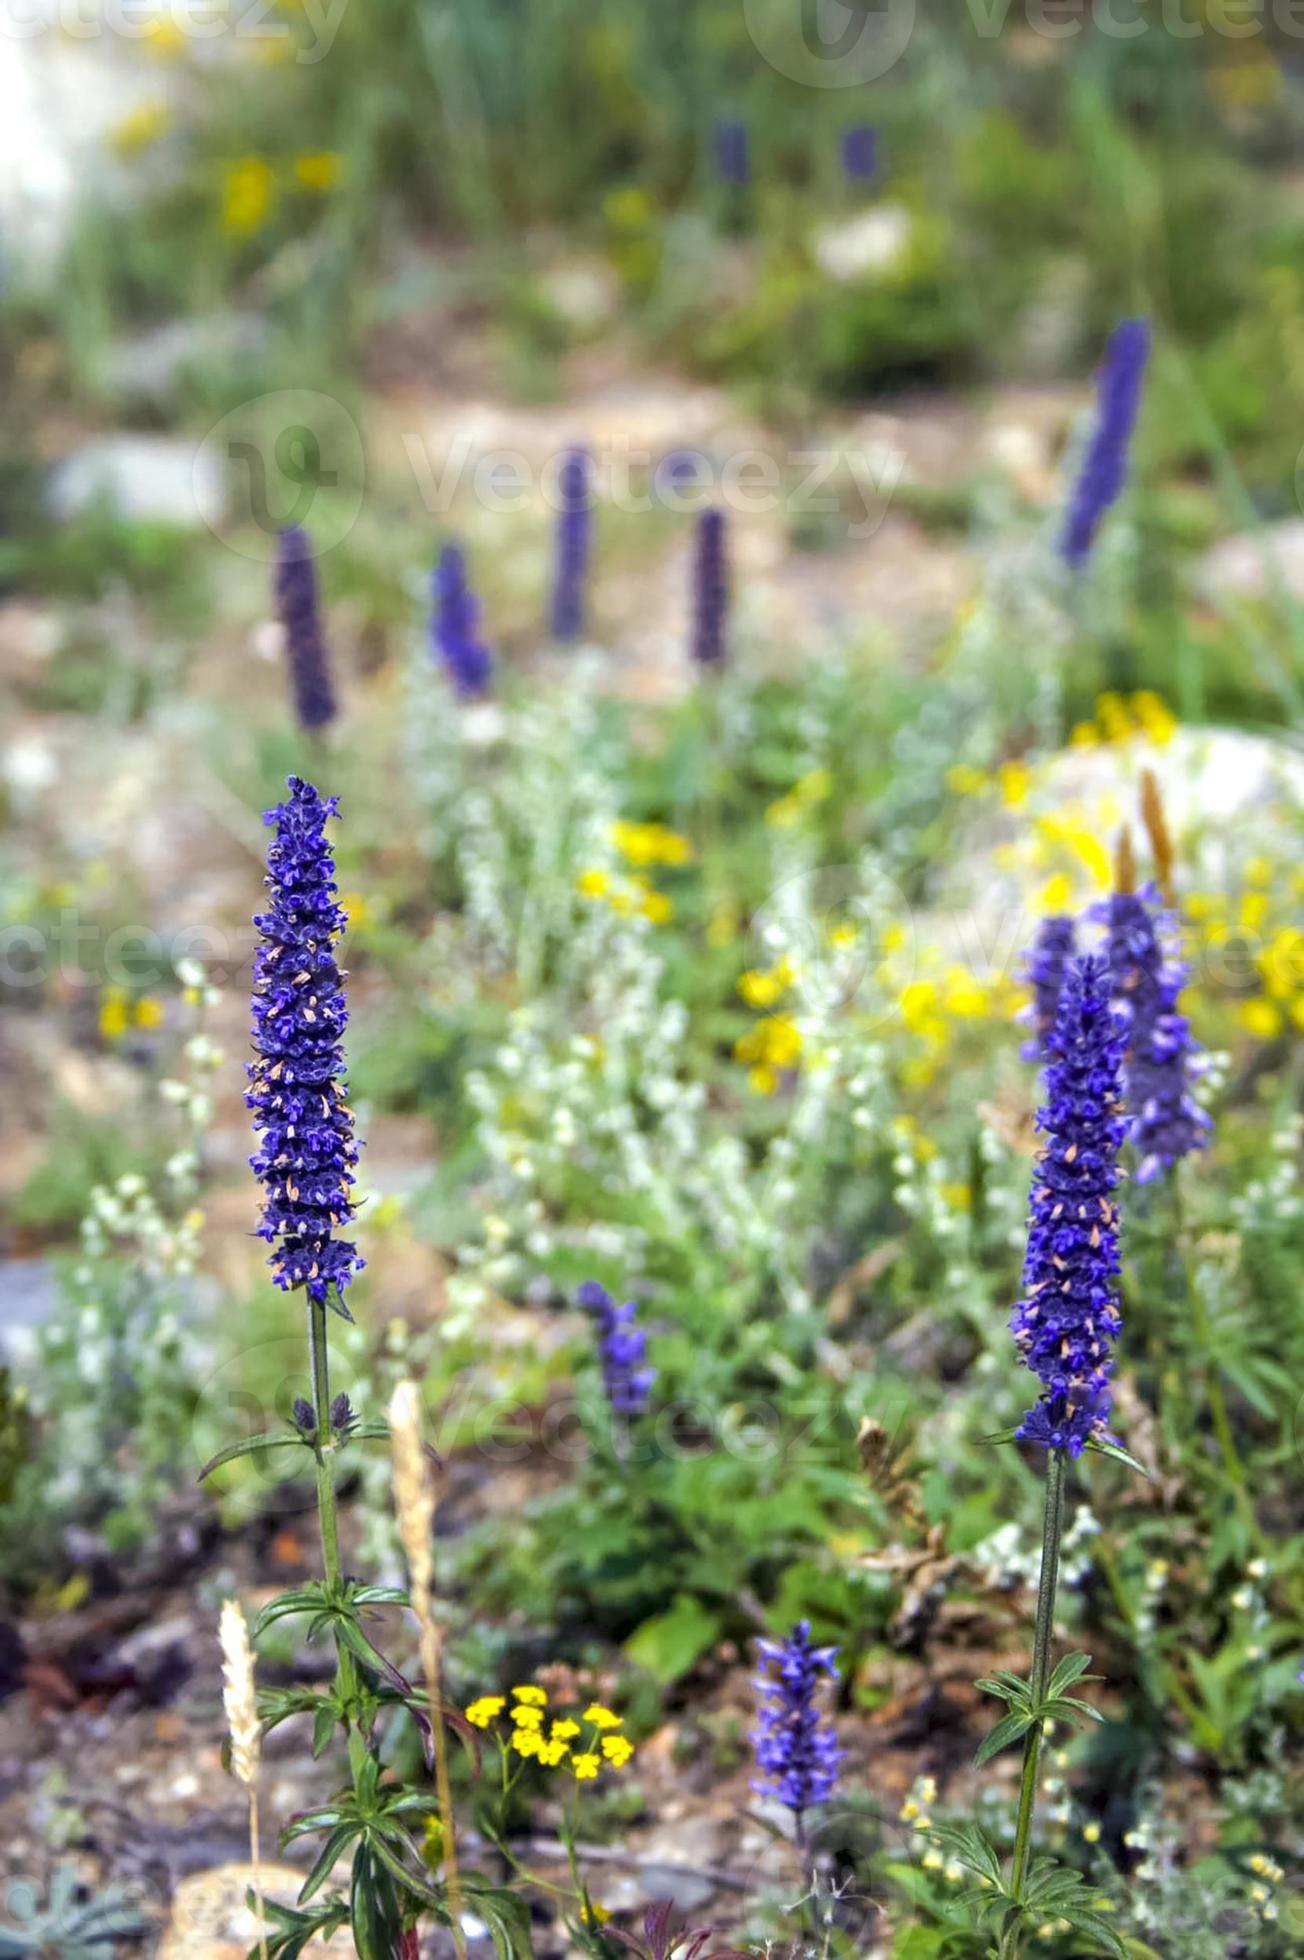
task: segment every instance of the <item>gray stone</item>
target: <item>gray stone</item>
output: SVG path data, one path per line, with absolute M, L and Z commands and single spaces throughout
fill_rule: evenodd
M 123 521 L 164 523 L 188 530 L 219 525 L 227 503 L 219 458 L 185 439 L 120 433 L 96 439 L 80 447 L 56 467 L 49 482 L 49 504 L 56 517 L 67 523 L 103 500 Z

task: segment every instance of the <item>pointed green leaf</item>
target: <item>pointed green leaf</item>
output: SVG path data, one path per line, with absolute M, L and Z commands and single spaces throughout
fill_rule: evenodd
M 202 1483 L 217 1469 L 241 1457 L 284 1447 L 301 1447 L 312 1448 L 312 1441 L 299 1431 L 291 1431 L 261 1433 L 227 1446 L 208 1461 L 198 1474 L 197 1481 Z
M 975 1766 L 979 1768 L 1000 1751 L 1025 1733 L 1032 1724 L 1032 1716 L 1026 1712 L 1014 1711 L 999 1721 L 981 1744 L 974 1758 Z
M 1134 1457 L 1119 1445 L 1092 1437 L 1086 1444 L 1086 1449 L 1109 1458 L 1135 1471 L 1150 1481 L 1151 1473 Z

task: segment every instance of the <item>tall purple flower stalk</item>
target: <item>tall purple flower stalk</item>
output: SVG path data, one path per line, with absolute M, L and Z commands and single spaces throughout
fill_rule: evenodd
M 1131 440 L 1137 417 L 1151 342 L 1149 322 L 1143 318 L 1123 319 L 1110 336 L 1098 374 L 1095 423 L 1069 501 L 1060 541 L 1060 554 L 1071 569 L 1078 570 L 1086 563 L 1101 521 L 1119 495 L 1126 480 Z
M 354 1244 L 338 1235 L 354 1216 L 351 1194 L 358 1154 L 345 1090 L 342 1038 L 349 1017 L 334 945 L 347 920 L 335 896 L 334 861 L 325 836 L 325 822 L 336 813 L 337 803 L 297 776 L 289 778 L 289 798 L 264 817 L 276 831 L 267 854 L 268 909 L 254 918 L 261 939 L 255 954 L 252 1007 L 254 1060 L 248 1067 L 250 1087 L 246 1097 L 260 1145 L 249 1161 L 265 1192 L 258 1234 L 273 1247 L 268 1261 L 280 1289 L 304 1288 L 313 1302 L 329 1302 L 347 1319 L 342 1292 L 363 1263 Z
M 758 1649 L 767 1669 L 755 1681 L 762 1697 L 757 1726 L 752 1736 L 759 1776 L 752 1785 L 758 1793 L 774 1797 L 795 1813 L 799 1835 L 803 1813 L 832 1795 L 843 1756 L 831 1722 L 818 1705 L 821 1677 L 836 1679 L 836 1648 L 811 1645 L 809 1621 L 800 1621 L 784 1640 L 759 1640 Z
M 852 183 L 870 183 L 877 174 L 877 138 L 875 129 L 869 124 L 850 125 L 842 132 L 841 155 L 844 174 Z
M 1076 954 L 1076 932 L 1073 920 L 1066 915 L 1053 915 L 1041 920 L 1024 965 L 1024 974 L 1033 991 L 1033 999 L 1021 1017 L 1033 1028 L 1033 1034 L 1021 1050 L 1024 1059 L 1034 1061 L 1045 1060 L 1057 1017 L 1063 986 L 1069 963 Z
M 1104 957 L 1093 955 L 1073 961 L 1065 978 L 1059 1013 L 1049 1044 L 1045 1097 L 1038 1125 L 1048 1138 L 1033 1175 L 1028 1244 L 1023 1276 L 1024 1295 L 1012 1312 L 1011 1327 L 1024 1361 L 1042 1382 L 1042 1396 L 1017 1429 L 1020 1439 L 1078 1457 L 1090 1440 L 1106 1435 L 1110 1409 L 1111 1346 L 1121 1328 L 1116 1298 L 1119 1272 L 1118 1209 L 1112 1195 L 1121 1177 L 1117 1159 L 1128 1125 L 1122 1110 L 1122 1063 L 1129 1033 L 1113 1005 L 1110 969 Z
M 574 641 L 583 634 L 585 617 L 585 586 L 591 550 L 592 500 L 590 481 L 590 459 L 585 449 L 577 447 L 571 450 L 563 462 L 559 480 L 561 504 L 557 524 L 556 561 L 551 620 L 552 634 L 559 641 Z
M 742 118 L 721 116 L 716 119 L 712 132 L 712 148 L 716 171 L 722 182 L 736 188 L 746 187 L 751 178 L 750 136 L 747 124 Z
M 1115 892 L 1095 909 L 1095 916 L 1104 926 L 1116 1006 L 1128 1028 L 1125 1091 L 1130 1120 L 1129 1137 L 1138 1152 L 1137 1182 L 1153 1182 L 1182 1157 L 1206 1146 L 1211 1120 L 1194 1099 L 1190 1083 L 1203 1066 L 1203 1056 L 1179 1004 L 1187 970 L 1175 953 L 1165 952 L 1165 941 L 1175 936 L 1175 928 L 1154 886 L 1139 892 Z
M 632 1300 L 618 1306 L 606 1289 L 595 1281 L 586 1281 L 577 1289 L 578 1304 L 596 1319 L 605 1391 L 614 1415 L 633 1418 L 644 1411 L 657 1371 L 646 1363 L 646 1333 L 636 1325 L 636 1304 Z
M 693 579 L 693 624 L 692 657 L 699 667 L 717 670 L 724 665 L 727 653 L 728 584 L 725 517 L 722 509 L 714 508 L 701 512 L 696 529 Z
M 464 554 L 456 544 L 447 544 L 442 551 L 433 576 L 434 609 L 430 628 L 434 652 L 442 661 L 457 694 L 464 700 L 476 700 L 486 693 L 492 670 L 492 656 L 478 633 L 480 607 L 468 584 Z
M 314 734 L 333 722 L 338 710 L 321 623 L 317 579 L 311 543 L 303 529 L 291 527 L 281 530 L 275 576 L 275 594 L 283 628 L 293 704 L 298 721 L 305 730 Z

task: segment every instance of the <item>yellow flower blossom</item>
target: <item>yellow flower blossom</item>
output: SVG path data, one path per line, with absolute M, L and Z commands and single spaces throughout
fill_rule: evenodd
M 590 868 L 581 872 L 576 882 L 576 887 L 582 896 L 595 899 L 606 896 L 610 888 L 610 879 L 608 873 L 599 868 Z
M 119 156 L 125 159 L 139 154 L 157 142 L 171 130 L 173 123 L 173 114 L 167 103 L 162 101 L 148 101 L 140 104 L 113 125 L 109 133 L 110 145 Z
M 294 174 L 299 184 L 305 189 L 318 194 L 325 194 L 336 187 L 341 177 L 342 163 L 340 155 L 332 150 L 301 154 L 294 159 Z
M 537 1730 L 541 1729 L 543 1717 L 542 1712 L 539 1708 L 531 1705 L 517 1705 L 512 1708 L 512 1718 L 519 1727 Z
M 674 917 L 674 902 L 665 894 L 655 890 L 648 890 L 643 895 L 641 909 L 644 917 L 654 924 L 666 924 Z
M 230 165 L 225 174 L 223 186 L 222 224 L 225 231 L 232 236 L 245 236 L 257 232 L 265 222 L 270 211 L 274 192 L 274 176 L 270 165 L 262 158 L 247 156 Z
M 537 1707 L 547 1706 L 548 1695 L 546 1690 L 533 1684 L 514 1686 L 510 1691 L 515 1700 Z
M 750 1080 L 759 1093 L 773 1094 L 780 1072 L 800 1066 L 804 1038 L 795 1023 L 787 1016 L 773 1015 L 764 1018 L 735 1041 L 734 1058 L 751 1066 Z
M 601 1730 L 615 1729 L 622 1725 L 622 1718 L 604 1705 L 592 1702 L 582 1711 L 581 1720 Z
M 1239 1010 L 1239 1020 L 1248 1033 L 1261 1040 L 1272 1040 L 1282 1031 L 1283 1017 L 1280 1008 L 1271 1001 L 1261 998 L 1253 998 L 1242 1003 Z
M 118 1041 L 127 1031 L 130 1024 L 130 1017 L 128 1000 L 123 988 L 109 987 L 104 990 L 100 1003 L 98 1021 L 100 1033 L 107 1041 Z
M 592 1780 L 598 1777 L 600 1766 L 600 1759 L 598 1755 L 586 1752 L 571 1757 L 571 1766 L 577 1780 Z
M 989 779 L 983 772 L 969 765 L 957 763 L 947 770 L 945 780 L 947 788 L 953 793 L 959 795 L 977 795 L 987 788 Z
M 792 962 L 786 956 L 769 970 L 755 969 L 744 972 L 738 983 L 738 992 L 749 1006 L 764 1009 L 772 1007 L 794 983 L 796 972 Z
M 1072 882 L 1064 872 L 1055 873 L 1048 881 L 1041 892 L 1039 904 L 1041 910 L 1049 914 L 1060 913 L 1070 910 L 1073 904 L 1073 889 Z
M 546 1767 L 556 1767 L 565 1759 L 569 1752 L 569 1744 L 563 1740 L 547 1739 L 540 1739 L 535 1755 L 537 1760 Z
M 464 1711 L 466 1718 L 474 1727 L 485 1728 L 500 1714 L 506 1705 L 506 1698 L 501 1695 L 486 1695 L 478 1698 L 466 1707 Z
M 689 839 L 659 823 L 636 823 L 622 820 L 613 824 L 610 835 L 616 847 L 631 865 L 641 868 L 662 864 L 677 867 L 690 863 L 695 855 Z
M 608 1734 L 601 1739 L 601 1753 L 617 1769 L 622 1767 L 634 1756 L 634 1748 L 627 1738 L 621 1735 Z
M 580 1724 L 568 1717 L 552 1721 L 550 1733 L 552 1739 L 565 1742 L 571 1740 L 581 1732 Z
M 941 1194 L 948 1205 L 957 1210 L 968 1211 L 972 1205 L 972 1191 L 969 1183 L 959 1182 L 952 1182 L 941 1185 Z
M 510 1747 L 523 1758 L 530 1759 L 538 1756 L 543 1745 L 541 1736 L 533 1728 L 519 1728 L 514 1730 L 510 1738 Z
M 1026 802 L 1032 783 L 1032 772 L 1022 761 L 1008 761 L 999 766 L 997 775 L 1002 797 L 1007 807 L 1019 808 Z

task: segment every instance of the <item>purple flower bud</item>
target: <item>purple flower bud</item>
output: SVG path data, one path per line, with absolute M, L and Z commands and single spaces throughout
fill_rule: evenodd
M 1110 336 L 1097 378 L 1097 402 L 1095 422 L 1068 506 L 1060 542 L 1061 557 L 1076 571 L 1087 562 L 1100 522 L 1119 495 L 1126 479 L 1131 439 L 1138 412 L 1151 339 L 1149 323 L 1143 317 L 1123 320 Z
M 873 127 L 864 123 L 847 127 L 843 132 L 841 146 L 843 172 L 851 182 L 872 183 L 877 171 L 877 137 Z
M 1093 916 L 1104 925 L 1116 1007 L 1126 1022 L 1128 1034 L 1124 1095 L 1131 1120 L 1129 1137 L 1139 1153 L 1137 1182 L 1153 1182 L 1181 1158 L 1206 1146 L 1212 1119 L 1195 1101 L 1190 1084 L 1204 1067 L 1204 1057 L 1179 1006 L 1187 970 L 1174 951 L 1176 927 L 1154 886 L 1139 893 L 1114 893 L 1094 909 Z
M 733 187 L 745 187 L 751 180 L 750 138 L 747 123 L 738 117 L 722 117 L 716 119 L 712 132 L 712 150 L 717 173 L 722 182 Z
M 1075 923 L 1068 916 L 1056 915 L 1041 920 L 1024 966 L 1024 975 L 1033 990 L 1033 1000 L 1020 1017 L 1034 1029 L 1034 1035 L 1020 1050 L 1024 1059 L 1034 1061 L 1044 1060 L 1057 1016 L 1067 966 L 1076 953 Z
M 296 717 L 305 731 L 315 732 L 329 725 L 336 716 L 337 706 L 321 624 L 316 573 L 310 540 L 301 528 L 293 527 L 281 530 L 275 578 L 276 599 L 284 633 L 292 696 Z
M 723 510 L 714 508 L 701 513 L 696 530 L 693 589 L 694 600 L 692 658 L 699 667 L 716 670 L 724 665 L 727 653 L 728 576 L 727 572 L 725 519 Z
M 1112 1196 L 1120 1178 L 1118 1155 L 1128 1124 L 1121 1110 L 1123 1056 L 1128 1030 L 1112 1005 L 1109 964 L 1097 955 L 1070 964 L 1050 1041 L 1039 1127 L 1048 1138 L 1034 1171 L 1023 1296 L 1012 1312 L 1011 1327 L 1024 1362 L 1042 1381 L 1042 1397 L 1017 1430 L 1021 1439 L 1079 1456 L 1089 1440 L 1106 1434 L 1110 1408 L 1111 1344 L 1122 1328 L 1118 1312 L 1118 1210 Z
M 274 1247 L 269 1259 L 277 1285 L 285 1290 L 304 1287 L 313 1300 L 331 1302 L 344 1317 L 343 1290 L 363 1264 L 354 1244 L 336 1235 L 354 1216 L 351 1193 L 358 1154 L 345 1092 L 342 1038 L 349 1017 L 334 948 L 347 919 L 337 900 L 333 858 L 323 833 L 338 804 L 298 777 L 289 778 L 289 799 L 265 816 L 277 832 L 268 850 L 266 884 L 270 894 L 269 909 L 254 918 L 261 939 L 254 956 L 253 1041 L 256 1057 L 247 1070 L 251 1086 L 245 1097 L 261 1142 L 250 1162 L 265 1191 L 258 1234 Z
M 759 1777 L 752 1785 L 759 1793 L 776 1798 L 799 1816 L 813 1805 L 826 1801 L 834 1790 L 843 1756 L 831 1722 L 821 1711 L 817 1699 L 821 1676 L 836 1679 L 836 1648 L 811 1646 L 809 1621 L 798 1622 L 785 1640 L 760 1640 L 757 1647 L 767 1669 L 755 1682 L 762 1696 L 757 1726 L 752 1737 Z
M 593 1280 L 580 1285 L 576 1296 L 579 1306 L 596 1317 L 605 1391 L 614 1414 L 631 1418 L 643 1413 L 657 1371 L 645 1363 L 646 1335 L 635 1323 L 636 1306 L 633 1300 L 617 1306 L 605 1288 Z
M 469 588 L 463 552 L 453 543 L 443 548 L 433 578 L 434 611 L 430 629 L 434 653 L 441 659 L 458 696 L 469 701 L 482 697 L 487 691 L 492 669 L 492 656 L 478 636 L 479 604 Z
M 556 560 L 551 621 L 553 637 L 559 641 L 575 641 L 583 635 L 585 619 L 585 586 L 591 550 L 592 494 L 590 483 L 590 458 L 585 450 L 577 447 L 568 454 L 561 469 L 559 483 L 561 506 L 558 518 Z

